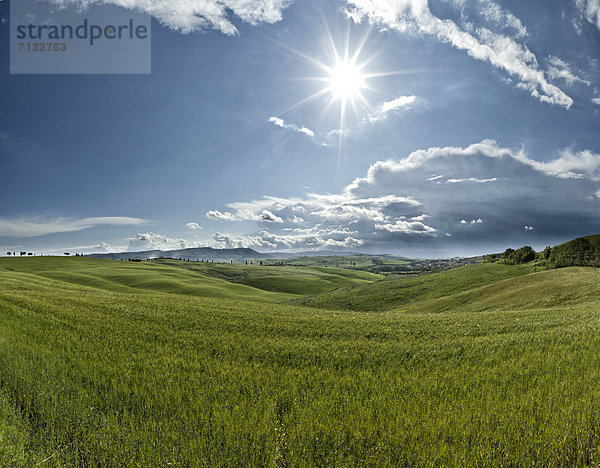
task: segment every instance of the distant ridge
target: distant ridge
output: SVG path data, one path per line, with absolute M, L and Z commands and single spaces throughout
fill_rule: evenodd
M 161 257 L 166 258 L 182 259 L 194 261 L 198 260 L 213 261 L 232 261 L 237 262 L 248 261 L 258 259 L 281 259 L 307 257 L 322 256 L 355 256 L 368 255 L 355 252 L 340 252 L 327 250 L 317 251 L 293 252 L 276 252 L 262 253 L 250 248 L 240 248 L 218 249 L 207 247 L 202 247 L 198 248 L 189 248 L 173 250 L 151 250 L 131 252 L 105 253 L 92 253 L 85 256 L 95 258 L 121 260 L 136 259 L 147 260 Z M 392 258 L 402 258 L 389 255 L 381 255 Z
M 85 256 L 95 258 L 121 260 L 136 259 L 147 260 L 162 257 L 166 258 L 183 259 L 194 261 L 198 260 L 211 261 L 232 261 L 237 262 L 256 259 L 261 259 L 270 257 L 270 255 L 263 254 L 249 248 L 217 249 L 206 247 L 200 248 L 190 248 L 174 250 L 152 250 L 132 252 L 108 253 L 105 254 L 99 253 L 90 254 Z
M 198 248 L 189 248 L 173 250 L 150 250 L 130 252 L 106 253 L 94 253 L 85 255 L 88 257 L 104 259 L 124 260 L 133 259 L 147 260 L 161 257 L 165 258 L 182 259 L 194 261 L 198 260 L 227 262 L 231 261 L 236 262 L 265 259 L 273 260 L 280 259 L 293 259 L 307 257 L 343 257 L 347 256 L 362 257 L 378 257 L 391 259 L 410 260 L 414 260 L 410 257 L 388 254 L 372 254 L 350 251 L 321 250 L 317 251 L 285 252 L 274 252 L 262 253 L 250 248 L 231 248 L 217 249 L 209 247 L 200 247 Z

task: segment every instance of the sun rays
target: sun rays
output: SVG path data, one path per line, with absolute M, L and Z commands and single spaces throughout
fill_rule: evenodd
M 301 58 L 320 73 L 313 76 L 296 78 L 305 81 L 311 81 L 322 84 L 314 93 L 303 98 L 285 110 L 282 114 L 288 113 L 319 99 L 323 100 L 324 106 L 321 112 L 321 117 L 333 111 L 338 112 L 339 118 L 337 127 L 329 131 L 329 135 L 338 135 L 338 168 L 341 163 L 343 151 L 344 136 L 347 131 L 349 114 L 352 114 L 356 123 L 360 124 L 368 114 L 374 114 L 376 110 L 369 100 L 368 94 L 381 93 L 371 82 L 376 78 L 397 74 L 401 72 L 373 72 L 368 70 L 370 64 L 380 54 L 376 53 L 365 56 L 365 47 L 369 41 L 371 29 L 367 29 L 357 40 L 353 40 L 349 27 L 344 37 L 335 39 L 328 25 L 324 21 L 323 26 L 325 45 L 320 56 L 326 56 L 328 60 L 323 60 L 293 48 L 285 44 L 281 45 Z

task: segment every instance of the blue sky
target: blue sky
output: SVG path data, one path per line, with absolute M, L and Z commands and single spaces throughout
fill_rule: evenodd
M 136 4 L 139 10 L 153 15 L 151 75 L 9 75 L 8 46 L 3 47 L 0 104 L 0 159 L 4 171 L 0 188 L 0 252 L 25 250 L 41 253 L 69 251 L 94 252 L 204 246 L 221 247 L 252 247 L 259 251 L 352 250 L 430 257 L 479 254 L 529 244 L 538 249 L 582 235 L 600 233 L 600 5 L 593 0 L 546 1 L 425 0 L 223 0 L 219 1 L 111 0 L 115 4 Z M 0 2 L 1 33 L 5 44 L 9 41 L 9 4 Z M 336 68 L 335 49 L 343 61 L 346 45 L 351 56 L 360 49 L 356 62 Z M 69 0 L 62 3 L 73 9 L 85 2 Z M 339 114 L 344 101 L 347 107 L 343 122 Z M 330 77 L 340 76 L 349 90 Z

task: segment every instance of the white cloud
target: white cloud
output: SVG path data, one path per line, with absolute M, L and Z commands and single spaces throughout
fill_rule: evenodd
M 571 70 L 569 65 L 558 57 L 551 56 L 547 59 L 550 65 L 548 69 L 548 74 L 551 79 L 560 79 L 564 80 L 567 84 L 571 85 L 576 82 L 579 82 L 589 86 L 591 85 L 590 81 L 581 78 L 575 75 Z
M 384 102 L 381 106 L 381 112 L 386 113 L 408 106 L 416 101 L 416 96 L 412 95 L 410 96 L 401 96 L 393 100 Z
M 304 221 L 308 214 L 313 219 L 324 220 L 330 222 L 356 222 L 364 220 L 382 222 L 387 219 L 382 210 L 399 204 L 410 209 L 421 205 L 415 198 L 393 195 L 363 198 L 350 196 L 346 194 L 317 194 L 311 193 L 302 199 L 284 199 L 271 197 L 245 202 L 230 203 L 228 207 L 233 209 L 234 213 L 214 211 L 207 213 L 207 217 L 239 221 L 245 221 L 249 220 L 282 223 L 284 218 L 295 220 L 294 222 Z M 297 218 L 293 213 L 298 212 L 305 213 L 304 218 Z
M 490 0 L 480 0 L 478 2 L 482 9 L 482 14 L 490 23 L 494 23 L 498 26 L 503 27 L 510 28 L 515 32 L 517 37 L 521 38 L 527 36 L 527 29 L 518 18 L 508 11 L 504 10 L 496 3 Z
M 161 234 L 150 232 L 144 233 L 137 233 L 135 237 L 130 239 L 127 247 L 127 251 L 161 250 L 176 250 L 191 247 L 184 239 L 180 239 L 170 238 Z
M 560 152 L 560 156 L 553 160 L 546 162 L 538 162 L 530 159 L 523 155 L 518 156 L 521 160 L 537 170 L 562 178 L 579 178 L 588 177 L 596 179 L 600 176 L 600 155 L 587 150 L 577 152 L 567 149 Z
M 582 15 L 586 18 L 588 22 L 595 25 L 600 30 L 600 0 L 575 0 L 576 5 Z
M 550 161 L 539 161 L 529 156 L 524 149 L 505 148 L 490 139 L 464 147 L 435 147 L 413 152 L 402 159 L 379 161 L 371 165 L 364 177 L 357 178 L 337 193 L 306 193 L 302 196 L 289 198 L 267 196 L 257 200 L 228 203 L 226 212 L 239 221 L 254 219 L 266 210 L 284 221 L 270 224 L 269 231 L 223 237 L 219 245 L 239 245 L 268 249 L 313 249 L 354 245 L 373 251 L 396 251 L 405 255 L 431 254 L 432 249 L 462 244 L 471 253 L 476 246 L 496 241 L 498 249 L 515 240 L 515 231 L 525 233 L 523 226 L 536 225 L 535 233 L 556 232 L 567 238 L 580 232 L 600 231 L 600 156 L 589 151 L 562 150 Z M 293 217 L 302 212 L 302 224 Z M 524 243 L 536 240 L 523 238 Z M 473 213 L 486 214 L 478 218 Z
M 272 123 L 276 126 L 285 129 L 291 130 L 295 132 L 304 134 L 314 139 L 315 134 L 314 131 L 304 126 L 298 126 L 291 123 L 287 123 L 282 119 L 278 117 L 270 117 L 268 121 Z
M 476 218 L 478 219 L 473 219 L 470 221 L 463 219 L 460 222 L 460 224 L 464 225 L 468 225 L 483 224 L 483 220 L 480 218 Z
M 398 232 L 407 234 L 430 235 L 436 234 L 436 229 L 421 222 L 415 221 L 411 222 L 402 220 L 398 220 L 393 224 L 375 224 L 375 229 L 385 230 L 389 232 Z
M 228 212 L 221 212 L 217 210 L 212 210 L 206 213 L 206 218 L 210 219 L 214 219 L 228 221 L 234 221 L 237 219 L 236 218 L 232 213 Z
M 592 103 L 599 105 L 600 105 L 600 97 L 596 97 L 591 99 Z
M 274 214 L 268 210 L 263 210 L 256 220 L 263 221 L 282 223 L 283 219 L 280 217 Z
M 593 177 L 597 176 L 600 168 L 600 155 L 587 150 L 576 152 L 569 150 L 563 150 L 558 158 L 547 162 L 540 162 L 529 158 L 523 150 L 517 151 L 500 147 L 494 140 L 483 140 L 482 142 L 471 145 L 465 148 L 455 147 L 433 147 L 426 150 L 417 150 L 401 161 L 379 161 L 370 166 L 366 177 L 357 179 L 349 186 L 352 190 L 363 184 L 372 182 L 379 172 L 387 172 L 391 173 L 404 172 L 421 167 L 433 160 L 444 159 L 460 156 L 471 158 L 485 157 L 494 159 L 509 158 L 520 162 L 536 170 L 546 174 L 562 178 L 568 178 Z M 448 179 L 457 182 L 472 181 L 470 182 L 491 182 L 499 180 L 496 178 L 463 177 Z M 431 180 L 437 180 L 441 177 L 437 176 Z
M 268 23 L 274 23 L 281 20 L 283 11 L 293 0 L 133 0 L 51 0 L 55 3 L 64 6 L 74 5 L 80 7 L 86 7 L 96 4 L 111 4 L 146 13 L 154 17 L 162 24 L 185 33 L 214 29 L 228 35 L 237 35 L 238 31 L 232 21 L 232 17 L 253 25 L 263 22 Z
M 494 182 L 498 180 L 497 178 L 491 178 L 483 179 L 471 177 L 472 178 L 458 179 L 449 179 L 448 178 L 447 183 L 463 183 L 467 182 L 480 183 L 485 183 Z
M 7 237 L 33 237 L 59 233 L 73 232 L 104 225 L 123 226 L 133 226 L 145 224 L 147 221 L 139 218 L 125 217 L 92 217 L 79 219 L 59 218 L 29 217 L 31 218 L 20 217 L 22 218 L 0 218 L 0 236 Z
M 375 112 L 370 114 L 363 118 L 363 122 L 367 122 L 374 123 L 387 118 L 389 113 L 398 113 L 402 110 L 411 108 L 417 98 L 413 95 L 408 96 L 401 96 L 392 100 L 384 102 L 376 108 Z
M 285 234 L 283 235 L 271 233 L 267 231 L 262 231 L 255 235 L 246 235 L 236 236 L 228 234 L 218 233 L 211 237 L 218 247 L 225 248 L 251 248 L 269 251 L 280 250 L 319 250 L 327 248 L 339 248 L 343 249 L 354 248 L 364 245 L 364 241 L 348 236 L 338 239 L 324 237 L 321 233 L 317 232 L 308 234 Z
M 190 222 L 186 224 L 186 227 L 191 230 L 200 230 L 203 228 L 197 223 L 194 222 Z
M 525 231 L 532 231 L 536 228 L 533 226 L 532 226 L 525 225 L 524 228 Z
M 548 82 L 544 73 L 540 68 L 536 57 L 523 42 L 518 42 L 520 34 L 513 37 L 488 29 L 493 27 L 497 29 L 499 13 L 491 13 L 487 16 L 495 21 L 490 22 L 487 27 L 482 26 L 474 28 L 470 22 L 461 26 L 450 19 L 442 19 L 434 15 L 429 8 L 427 0 L 346 0 L 351 6 L 348 15 L 356 21 L 366 17 L 372 22 L 402 33 L 414 33 L 434 36 L 440 40 L 466 52 L 475 59 L 489 62 L 493 66 L 517 77 L 524 84 L 531 95 L 543 102 L 569 108 L 574 101 L 558 87 Z M 516 21 L 516 17 L 509 15 L 513 24 L 517 29 L 522 29 L 522 25 Z M 494 9 L 493 2 L 487 1 L 490 12 Z M 504 12 L 504 19 L 509 18 L 508 12 Z
M 216 210 L 212 210 L 206 213 L 206 218 L 227 221 L 260 221 L 282 223 L 283 219 L 265 208 L 260 213 L 256 213 L 249 209 L 240 209 L 234 214 L 228 211 L 222 212 Z

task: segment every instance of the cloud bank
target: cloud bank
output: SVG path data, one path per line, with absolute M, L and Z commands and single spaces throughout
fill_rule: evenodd
M 241 246 L 267 250 L 287 249 L 302 250 L 329 248 L 343 249 L 360 247 L 364 251 L 382 251 L 412 254 L 437 249 L 440 254 L 467 251 L 496 242 L 499 247 L 515 242 L 530 243 L 545 242 L 549 235 L 565 239 L 600 231 L 600 221 L 597 215 L 600 205 L 600 155 L 589 151 L 562 150 L 549 161 L 540 161 L 528 155 L 524 149 L 505 148 L 491 139 L 463 147 L 437 147 L 416 151 L 401 159 L 378 161 L 371 165 L 364 177 L 357 178 L 338 193 L 308 193 L 296 198 L 269 196 L 256 200 L 234 202 L 227 205 L 227 211 L 208 212 L 206 217 L 234 222 L 257 220 L 262 228 L 246 235 L 220 234 L 212 239 L 222 246 Z M 282 221 L 267 226 L 260 217 L 265 211 Z

